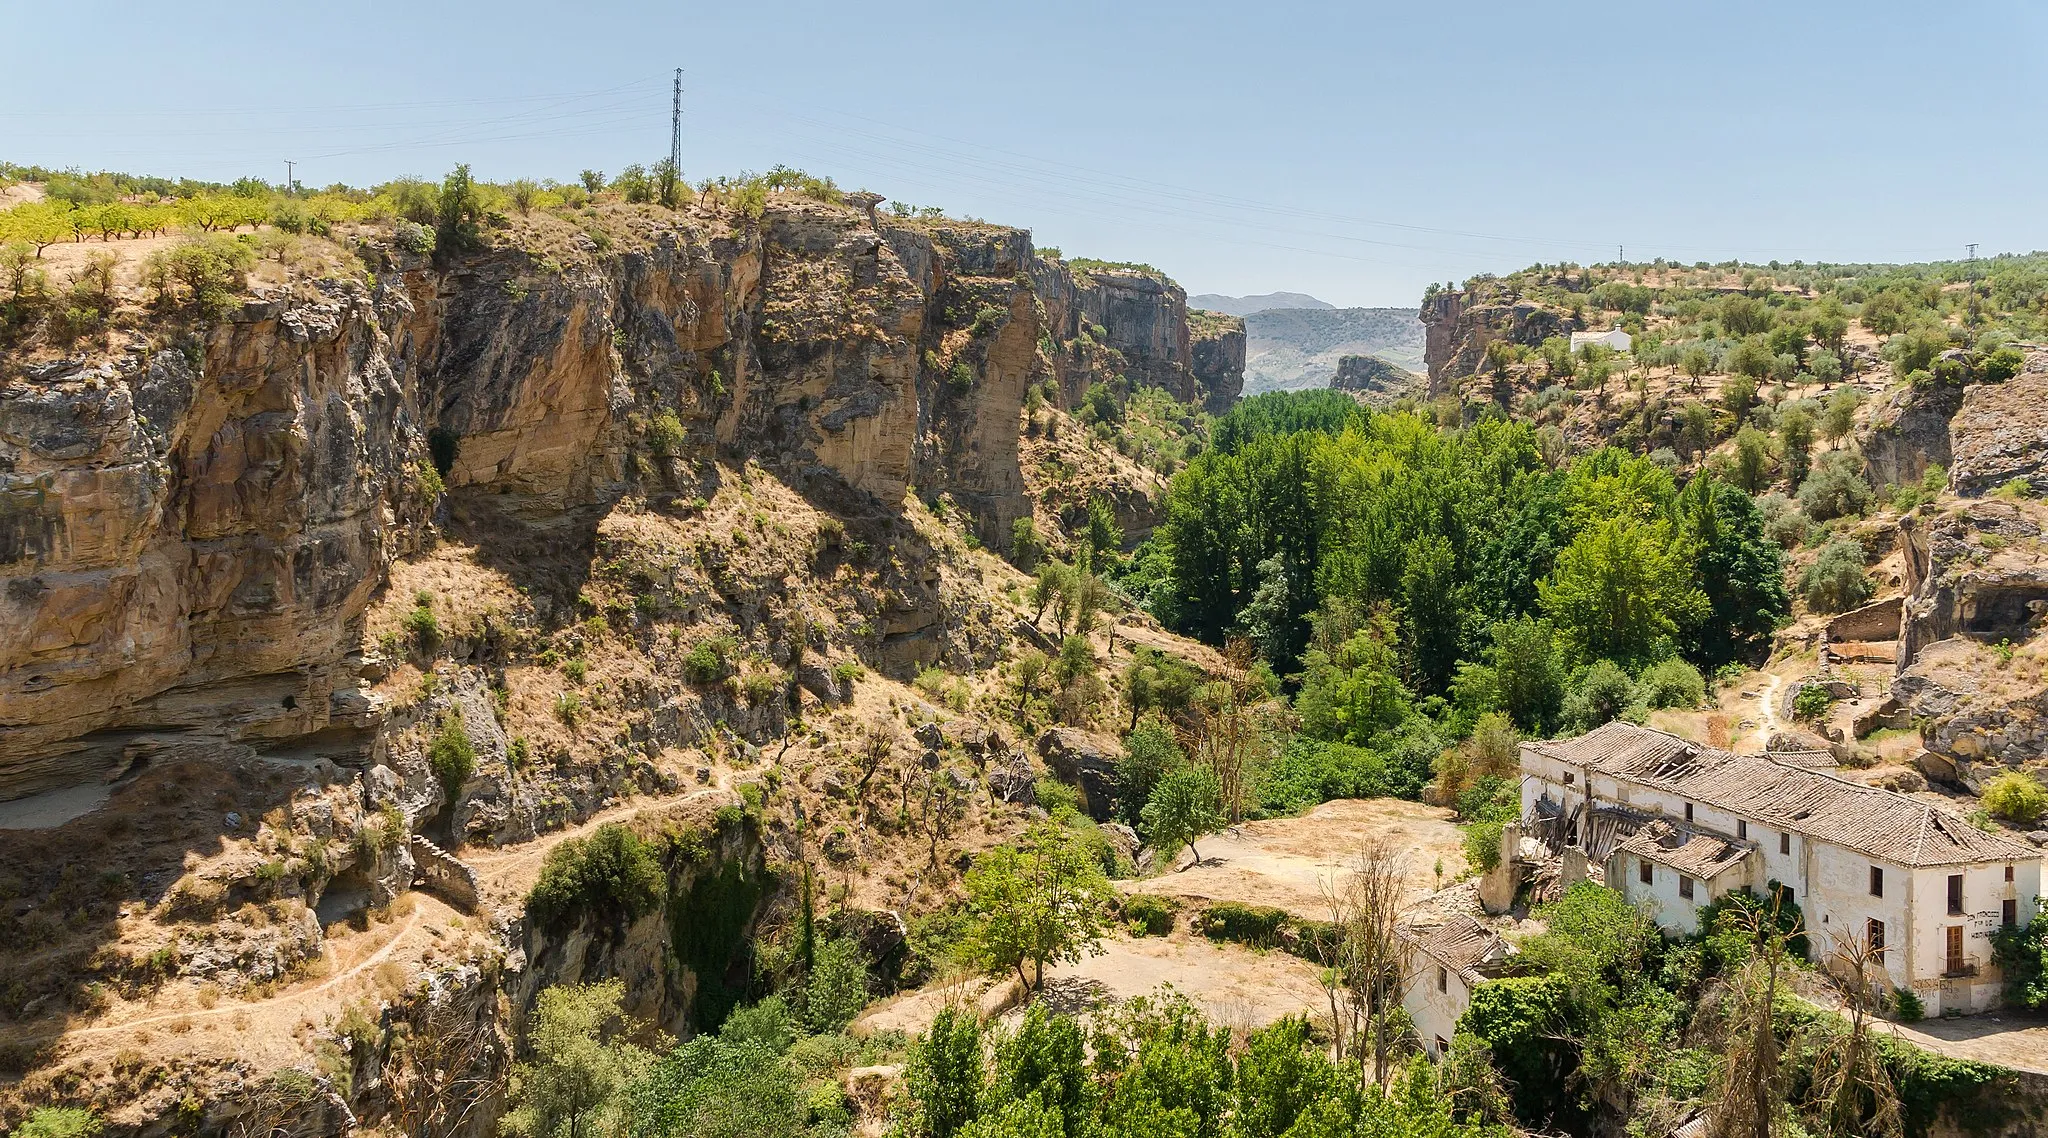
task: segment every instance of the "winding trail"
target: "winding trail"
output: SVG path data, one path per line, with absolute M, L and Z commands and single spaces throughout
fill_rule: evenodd
M 373 952 L 362 960 L 309 987 L 287 989 L 261 999 L 221 1003 L 213 1007 L 155 1014 L 122 1022 L 62 1032 L 66 1039 L 121 1033 L 159 1023 L 199 1019 L 227 1014 L 248 1013 L 284 1002 L 299 1003 L 320 995 L 383 963 L 417 926 L 424 906 L 416 902 L 402 924 Z M 323 946 L 323 957 L 334 952 L 331 942 Z
M 1761 719 L 1756 733 L 1759 752 L 1767 750 L 1770 737 L 1778 731 L 1777 706 L 1778 702 L 1777 694 L 1783 684 L 1783 678 L 1775 673 L 1769 673 L 1766 686 L 1759 700 L 1760 704 Z

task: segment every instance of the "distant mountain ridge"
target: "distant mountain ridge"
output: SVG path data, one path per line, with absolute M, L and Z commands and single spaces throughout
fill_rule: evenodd
M 1404 370 L 1419 373 L 1424 370 L 1425 333 L 1416 308 L 1288 308 L 1257 311 L 1245 317 L 1247 344 L 1244 395 L 1273 390 L 1329 387 L 1337 374 L 1339 359 L 1348 356 L 1372 356 Z
M 1276 309 L 1332 310 L 1337 306 L 1307 294 L 1283 291 L 1264 294 L 1236 297 L 1218 294 L 1198 294 L 1188 298 L 1188 306 L 1242 317 L 1257 312 Z

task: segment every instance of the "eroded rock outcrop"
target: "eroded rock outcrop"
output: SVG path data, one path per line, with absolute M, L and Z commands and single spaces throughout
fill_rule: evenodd
M 1453 381 L 1478 373 L 1487 344 L 1498 339 L 1534 348 L 1551 336 L 1564 336 L 1583 328 L 1583 321 L 1531 302 L 1467 290 L 1441 290 L 1425 297 L 1419 316 L 1425 327 L 1425 359 L 1431 396 L 1448 391 Z
M 1333 389 L 1359 394 L 1376 403 L 1389 402 L 1400 397 L 1421 394 L 1423 379 L 1399 367 L 1373 356 L 1343 356 L 1338 362 L 1336 374 L 1331 383 Z
M 779 197 L 758 222 L 715 211 L 650 215 L 628 247 L 600 249 L 592 239 L 565 265 L 510 247 L 440 263 L 370 240 L 360 248 L 376 283 L 323 279 L 254 299 L 229 319 L 136 343 L 126 354 L 46 367 L 0 388 L 0 799 L 113 776 L 171 739 L 316 749 L 368 766 L 383 712 L 362 697 L 361 617 L 394 559 L 420 547 L 436 526 L 481 527 L 515 574 L 588 553 L 598 516 L 629 491 L 672 484 L 675 458 L 712 453 L 771 464 L 811 499 L 847 517 L 888 515 L 909 491 L 954 497 L 986 543 L 1006 544 L 1011 523 L 1032 510 L 1019 459 L 1019 413 L 1027 386 L 1064 371 L 1040 349 L 1044 339 L 1100 341 L 1132 380 L 1220 408 L 1242 380 L 1242 327 L 1191 336 L 1183 291 L 1157 274 L 1108 269 L 1078 272 L 1033 252 L 1027 231 L 969 222 L 900 223 L 844 206 Z M 934 621 L 933 596 L 912 590 L 876 616 L 885 638 L 911 639 Z
M 2027 645 L 2048 621 L 2048 558 L 2043 557 L 2042 540 L 2048 509 L 2034 502 L 1967 500 L 1927 519 L 1908 517 L 1901 524 L 1908 592 L 1903 608 L 1898 673 L 1892 695 L 1920 726 L 1924 745 L 1967 782 L 1975 765 L 2018 765 L 2048 758 L 2048 695 Z
M 2048 494 L 2048 348 L 2030 345 L 2020 373 L 2002 383 L 1972 385 L 1963 390 L 1959 407 L 1949 425 L 1953 460 L 1950 470 L 1950 484 L 1959 494 L 1984 494 L 2016 479 L 2027 484 L 2036 497 Z

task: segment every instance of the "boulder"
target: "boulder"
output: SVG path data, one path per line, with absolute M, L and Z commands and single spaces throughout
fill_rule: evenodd
M 1040 735 L 1037 745 L 1039 755 L 1056 776 L 1081 789 L 1083 810 L 1096 821 L 1106 821 L 1111 817 L 1115 799 L 1117 762 L 1121 757 L 1121 745 L 1112 739 L 1076 728 L 1054 727 Z
M 1958 769 L 1954 761 L 1948 757 L 1924 750 L 1915 757 L 1914 766 L 1928 779 L 1935 782 L 1956 783 L 1960 781 Z
M 1027 758 L 1020 754 L 1015 754 L 998 763 L 992 764 L 987 777 L 991 794 L 996 798 L 1012 805 L 1031 806 L 1036 804 L 1035 787 L 1036 775 Z

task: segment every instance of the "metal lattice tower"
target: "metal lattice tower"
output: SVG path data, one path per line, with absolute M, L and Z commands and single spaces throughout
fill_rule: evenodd
M 671 177 L 680 178 L 682 94 L 681 79 L 684 70 L 676 67 L 674 75 L 672 103 L 672 132 L 670 158 L 670 169 Z

